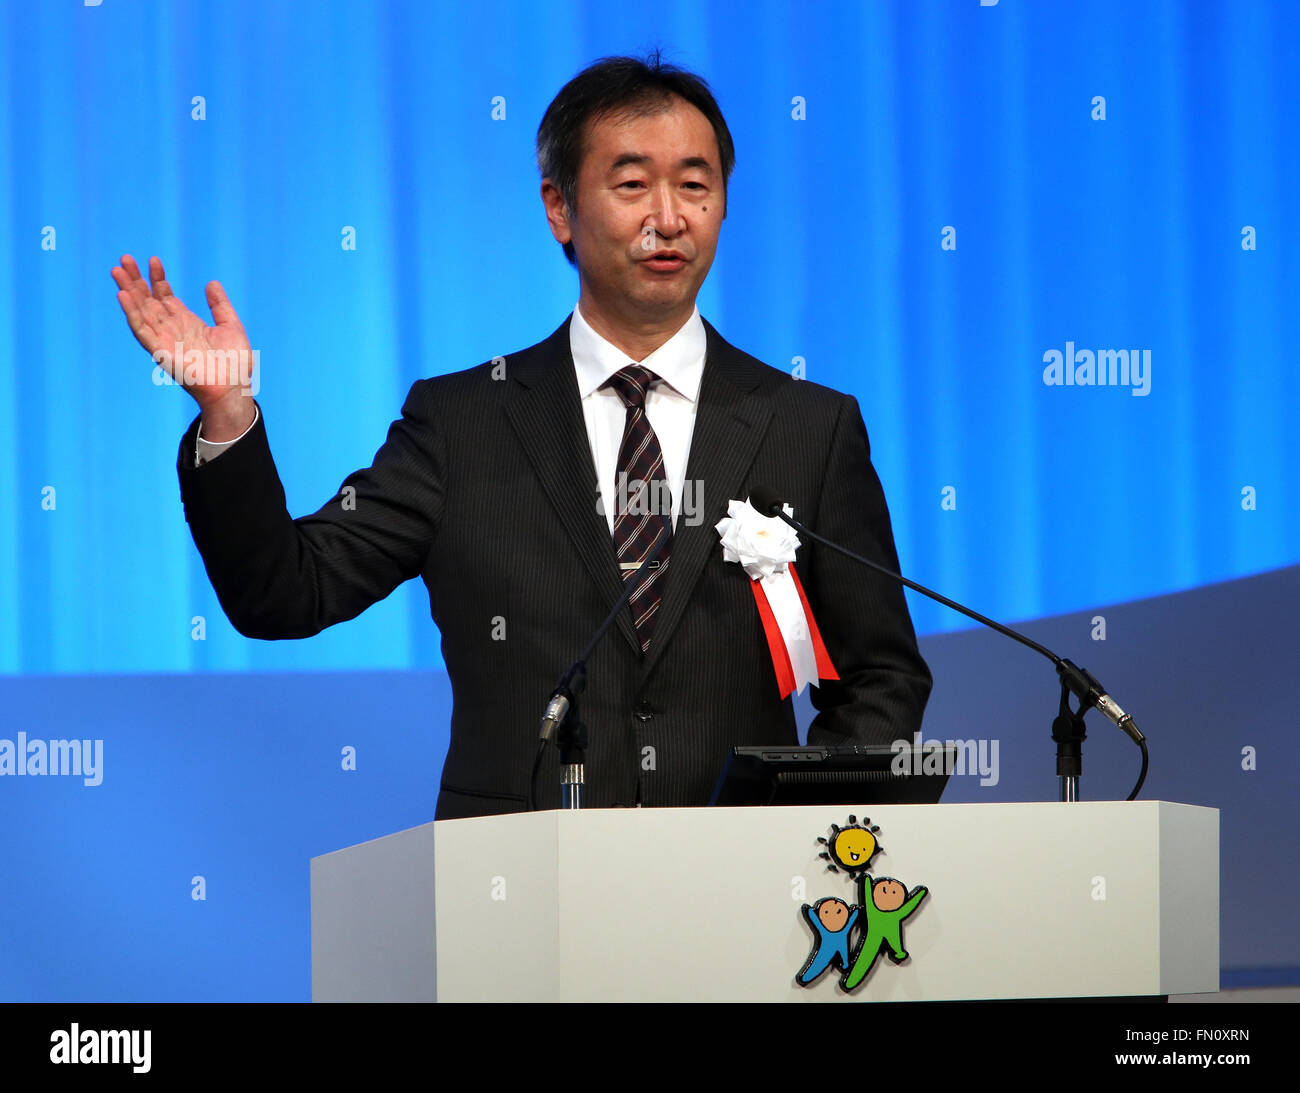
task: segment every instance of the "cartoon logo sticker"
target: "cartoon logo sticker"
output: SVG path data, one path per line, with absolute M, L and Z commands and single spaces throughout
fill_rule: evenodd
M 895 965 L 909 958 L 902 939 L 903 922 L 912 915 L 926 898 L 929 890 L 919 884 L 910 893 L 904 883 L 892 877 L 872 877 L 868 871 L 873 858 L 882 850 L 876 837 L 880 830 L 864 817 L 861 825 L 851 814 L 845 827 L 832 824 L 829 837 L 819 837 L 817 841 L 825 847 L 818 856 L 828 862 L 827 871 L 846 873 L 856 886 L 857 903 L 852 905 L 837 897 L 825 897 L 812 905 L 804 904 L 800 910 L 813 932 L 813 948 L 795 981 L 808 988 L 834 964 L 840 968 L 840 988 L 852 992 L 867 979 L 883 951 Z

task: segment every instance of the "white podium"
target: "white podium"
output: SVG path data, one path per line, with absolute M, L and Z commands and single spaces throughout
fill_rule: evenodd
M 845 807 L 804 807 L 555 811 L 431 823 L 311 860 L 313 1000 L 568 1001 L 909 1001 L 1166 995 L 1217 991 L 1219 972 L 1219 815 L 1214 809 L 1163 802 L 1106 802 Z M 909 897 L 922 885 L 927 893 L 900 927 L 906 959 L 894 962 L 886 945 L 863 983 L 845 992 L 838 963 L 807 987 L 795 982 L 813 950 L 816 927 L 802 908 L 833 897 L 858 910 L 859 924 L 886 922 L 850 870 L 823 859 L 838 831 L 870 824 L 879 848 L 864 871 L 874 880 L 894 878 Z

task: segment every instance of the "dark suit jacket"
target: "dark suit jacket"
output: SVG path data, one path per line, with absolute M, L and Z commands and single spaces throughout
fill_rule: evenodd
M 594 468 L 573 369 L 567 319 L 547 340 L 505 358 L 504 375 L 492 363 L 415 383 L 371 467 L 348 476 L 336 497 L 311 516 L 291 519 L 268 444 L 264 414 L 247 436 L 213 462 L 194 467 L 195 418 L 181 443 L 178 472 L 186 517 L 223 609 L 239 633 L 261 639 L 304 638 L 358 614 L 416 575 L 425 581 L 453 691 L 450 741 L 436 813 L 437 819 L 521 810 L 525 804 L 540 714 L 559 676 L 587 642 L 623 590 L 613 545 L 597 496 Z M 591 735 L 586 772 L 589 805 L 704 805 L 731 746 L 796 742 L 793 703 L 781 699 L 749 581 L 739 564 L 724 562 L 715 525 L 753 486 L 767 485 L 789 500 L 797 518 L 827 537 L 895 569 L 897 561 L 885 499 L 870 460 L 867 434 L 855 398 L 775 370 L 730 345 L 706 322 L 707 352 L 686 476 L 700 484 L 701 518 L 694 527 L 679 515 L 653 641 L 643 658 L 627 609 L 592 656 L 580 709 Z M 890 742 L 918 730 L 931 684 L 900 588 L 826 549 L 804 542 L 795 564 L 841 682 L 814 689 L 810 742 Z M 557 758 L 552 753 L 544 765 L 542 808 L 558 804 Z

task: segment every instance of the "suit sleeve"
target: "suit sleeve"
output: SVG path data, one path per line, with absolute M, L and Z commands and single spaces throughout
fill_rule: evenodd
M 818 626 L 840 678 L 812 689 L 811 700 L 818 713 L 809 728 L 809 743 L 890 743 L 918 731 L 933 677 L 920 654 L 901 586 L 823 545 L 813 544 L 812 590 L 808 594 Z M 856 399 L 847 395 L 839 412 L 813 531 L 897 572 L 898 562 L 886 500 L 871 461 L 868 437 Z
M 335 623 L 352 618 L 421 572 L 440 525 L 447 488 L 445 437 L 437 426 L 432 390 L 428 381 L 417 381 L 370 467 L 347 476 L 335 497 L 312 515 L 292 519 L 271 453 L 262 411 L 252 429 L 217 460 L 194 466 L 195 438 L 201 418 L 194 419 L 181 442 L 177 466 L 185 515 L 219 602 L 236 630 L 247 637 L 274 639 L 309 637 Z

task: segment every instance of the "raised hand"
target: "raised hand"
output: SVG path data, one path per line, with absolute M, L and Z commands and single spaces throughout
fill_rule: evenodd
M 204 436 L 215 441 L 228 438 L 212 434 L 236 429 L 235 436 L 254 419 L 253 399 L 249 396 L 252 355 L 245 331 L 219 282 L 211 280 L 206 287 L 206 297 L 215 325 L 208 325 L 181 302 L 170 290 L 160 258 L 152 257 L 149 264 L 151 286 L 147 286 L 133 258 L 128 253 L 111 273 L 120 290 L 116 297 L 139 344 L 191 394 L 204 412 Z M 195 351 L 202 354 L 203 366 L 186 368 L 183 356 Z M 213 367 L 219 359 L 225 362 L 224 370 Z

